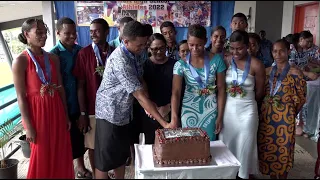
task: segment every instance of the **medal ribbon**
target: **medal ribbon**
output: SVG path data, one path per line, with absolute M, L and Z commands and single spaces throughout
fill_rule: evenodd
M 209 74 L 210 67 L 209 62 L 209 58 L 207 54 L 208 53 L 205 53 L 204 64 L 205 79 L 205 83 L 202 82 L 201 78 L 197 72 L 194 68 L 190 63 L 191 59 L 190 57 L 190 53 L 188 53 L 188 55 L 186 57 L 186 61 L 188 65 L 190 70 L 193 77 L 201 88 L 204 89 L 207 87 Z
M 232 60 L 231 65 L 232 75 L 232 79 L 233 79 L 232 81 L 233 85 L 237 86 L 238 85 L 242 85 L 246 79 L 249 73 L 251 61 L 251 56 L 248 55 L 245 65 L 245 69 L 241 80 L 239 83 L 238 80 L 237 66 L 233 57 Z
M 101 58 L 98 46 L 92 42 L 92 47 L 96 57 L 97 62 L 98 60 L 97 64 L 99 62 L 101 66 L 104 66 L 104 64 Z M 105 63 L 110 55 L 109 51 L 107 55 L 106 59 Z
M 32 52 L 28 49 L 26 49 L 27 52 L 31 58 L 35 66 L 37 74 L 41 82 L 45 85 L 49 85 L 51 81 L 51 69 L 48 54 L 45 50 L 42 49 L 44 57 L 45 65 L 46 74 L 48 78 L 48 80 L 46 80 L 44 73 L 41 67 L 34 56 L 33 56 Z
M 275 88 L 273 90 L 273 84 L 275 73 L 277 70 L 277 65 L 276 65 L 272 67 L 272 72 L 271 70 L 269 81 L 270 91 L 270 95 L 271 97 L 275 95 L 279 89 L 281 85 L 282 80 L 283 81 L 290 69 L 290 67 L 289 63 L 287 63 L 285 68 L 283 70 L 276 82 Z

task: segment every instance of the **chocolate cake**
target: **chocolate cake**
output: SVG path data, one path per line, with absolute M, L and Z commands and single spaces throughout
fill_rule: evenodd
M 179 128 L 175 129 L 159 129 L 155 131 L 155 142 L 153 148 L 153 158 L 156 166 L 175 166 L 198 165 L 205 165 L 211 163 L 210 145 L 210 141 L 208 136 L 205 131 L 199 128 Z

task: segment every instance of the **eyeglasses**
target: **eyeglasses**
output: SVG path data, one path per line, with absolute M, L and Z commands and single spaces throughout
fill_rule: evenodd
M 166 50 L 166 47 L 154 48 L 150 48 L 152 47 L 149 48 L 152 53 L 157 53 L 158 51 L 163 52 Z
M 185 50 L 180 50 L 180 53 L 184 54 L 189 52 L 189 49 Z

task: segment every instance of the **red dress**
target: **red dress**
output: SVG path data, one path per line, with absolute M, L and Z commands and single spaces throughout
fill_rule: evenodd
M 74 174 L 71 144 L 70 135 L 67 129 L 65 110 L 61 99 L 57 90 L 55 90 L 53 96 L 50 96 L 48 92 L 44 93 L 43 98 L 40 93 L 41 82 L 37 74 L 35 66 L 32 60 L 26 51 L 22 52 L 28 57 L 28 64 L 26 70 L 25 84 L 26 86 L 26 93 L 30 117 L 31 122 L 36 132 L 36 140 L 35 144 L 31 143 L 31 153 L 29 167 L 27 177 L 28 179 L 39 178 L 43 179 L 46 178 L 53 178 L 74 179 Z M 56 68 L 54 62 L 50 60 L 52 78 L 51 79 L 51 83 L 56 84 L 58 83 Z M 34 56 L 40 65 L 47 79 L 44 62 L 44 55 Z

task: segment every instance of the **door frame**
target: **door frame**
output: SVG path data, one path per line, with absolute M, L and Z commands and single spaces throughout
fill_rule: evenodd
M 294 8 L 294 18 L 293 29 L 293 33 L 298 33 L 300 25 L 297 25 L 297 23 L 301 23 L 304 21 L 302 20 L 300 15 L 301 13 L 302 7 L 311 5 L 315 5 L 318 4 L 318 18 L 320 21 L 320 3 L 319 1 L 315 1 L 313 2 L 308 2 L 301 4 L 295 5 Z M 316 38 L 314 38 L 314 43 L 319 45 L 320 41 L 320 24 L 318 21 L 318 31 L 316 33 Z

